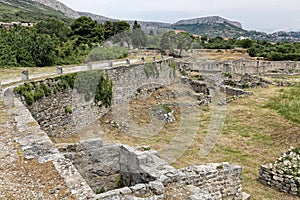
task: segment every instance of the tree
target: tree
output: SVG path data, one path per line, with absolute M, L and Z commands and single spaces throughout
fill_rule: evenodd
M 241 47 L 244 48 L 249 48 L 253 46 L 253 41 L 249 39 L 244 39 L 242 40 L 241 40 L 238 42 Z
M 89 17 L 84 16 L 76 19 L 71 25 L 72 35 L 71 33 L 73 40 L 75 36 L 76 37 L 78 38 L 78 46 L 81 44 L 87 44 L 91 46 L 93 46 L 93 43 L 99 43 L 103 41 L 104 39 L 104 31 L 102 27 L 95 21 L 93 20 Z
M 42 67 L 46 66 L 50 66 L 54 65 L 56 58 L 55 50 L 56 48 L 55 40 L 52 39 L 49 35 L 43 34 L 37 34 L 35 35 L 34 36 L 34 40 L 35 42 L 33 46 L 32 45 L 31 53 L 32 57 L 35 62 L 36 66 Z
M 177 49 L 179 49 L 179 55 L 181 56 L 183 48 L 185 50 L 186 50 L 190 49 L 193 42 L 193 38 L 194 39 L 189 33 L 178 33 L 176 36 Z
M 154 31 L 151 29 L 149 33 L 150 36 L 154 36 Z
M 141 29 L 141 25 L 139 24 L 138 23 L 135 19 L 133 26 L 133 29 Z
M 248 49 L 247 52 L 249 55 L 249 56 L 254 57 L 258 56 L 257 55 L 256 49 L 253 47 L 252 47 Z
M 145 33 L 140 29 L 133 29 L 131 37 L 132 40 L 132 44 L 134 48 L 140 48 L 145 46 L 147 41 L 147 38 Z
M 130 24 L 128 22 L 124 21 L 121 21 L 117 22 L 113 22 L 113 33 L 114 35 L 130 30 Z
M 208 39 L 209 38 L 205 35 L 203 36 L 201 36 L 201 41 L 206 42 Z
M 69 33 L 69 29 L 67 25 L 62 21 L 58 19 L 53 18 L 49 18 L 45 20 L 38 23 L 37 23 L 35 27 L 38 34 L 47 34 L 51 36 L 52 37 L 57 37 L 62 42 L 66 42 L 68 38 L 67 37 Z
M 174 49 L 174 43 L 176 36 L 175 32 L 173 31 L 168 31 L 164 33 L 161 40 L 160 47 L 163 50 L 170 50 Z
M 102 26 L 104 29 L 104 36 L 105 40 L 106 40 L 110 38 L 114 35 L 113 27 L 113 23 L 110 21 L 105 21 L 102 25 Z

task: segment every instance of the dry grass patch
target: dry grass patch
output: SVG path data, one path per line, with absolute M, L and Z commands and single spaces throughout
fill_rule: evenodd
M 189 164 L 202 164 L 210 162 L 228 162 L 237 164 L 243 167 L 243 190 L 252 195 L 252 199 L 260 200 L 265 199 L 291 200 L 297 198 L 277 191 L 269 188 L 259 183 L 257 179 L 260 165 L 266 163 L 273 162 L 286 150 L 291 146 L 300 146 L 300 126 L 285 119 L 273 110 L 264 107 L 271 97 L 278 95 L 280 88 L 272 87 L 268 89 L 258 89 L 254 91 L 255 95 L 238 100 L 229 104 L 226 117 L 227 117 L 223 132 L 216 145 L 207 157 L 203 158 L 199 158 L 198 154 L 201 141 L 201 137 L 195 140 L 190 149 L 173 165 L 177 167 L 184 167 Z M 203 133 L 199 133 L 201 136 Z

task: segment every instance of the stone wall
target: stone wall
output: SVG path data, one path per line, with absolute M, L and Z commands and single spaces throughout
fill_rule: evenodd
M 266 73 L 275 71 L 282 72 L 288 72 L 298 70 L 299 72 L 300 68 L 300 62 L 286 61 L 269 61 L 249 60 L 243 59 L 241 60 L 234 60 L 230 61 L 218 62 L 205 61 L 193 63 L 180 63 L 178 64 L 180 68 L 184 69 L 185 68 L 189 68 L 194 70 L 205 71 L 212 71 L 225 72 L 235 74 L 246 74 L 244 73 L 253 74 Z
M 82 177 L 70 160 L 66 159 L 63 154 L 61 154 L 52 142 L 48 136 L 40 127 L 32 116 L 28 109 L 24 106 L 20 100 L 14 97 L 13 99 L 14 108 L 9 109 L 8 111 L 15 121 L 17 130 L 22 134 L 16 136 L 15 140 L 20 146 L 23 155 L 25 159 L 35 159 L 42 163 L 49 162 L 53 162 L 54 165 L 57 171 L 63 179 L 69 189 L 76 199 L 91 199 L 94 194 L 92 190 L 85 180 Z
M 147 86 L 147 88 L 152 87 L 158 87 L 170 85 L 174 79 L 174 73 L 173 69 L 169 66 L 171 61 L 171 59 L 156 62 L 141 64 L 137 64 L 128 66 L 124 66 L 108 71 L 110 77 L 113 81 L 113 105 L 116 105 L 124 103 L 128 103 L 130 100 L 139 89 Z
M 269 186 L 274 189 L 293 195 L 299 196 L 300 198 L 300 178 L 298 177 L 282 174 L 279 173 L 267 165 L 262 165 L 260 169 L 259 176 L 259 181 L 265 185 Z
M 216 164 L 210 164 L 199 166 L 193 166 L 178 170 L 172 167 L 158 157 L 157 152 L 144 147 L 133 148 L 126 145 L 117 144 L 109 145 L 103 145 L 101 140 L 94 139 L 86 141 L 82 141 L 78 144 L 70 144 L 58 149 L 53 144 L 46 133 L 42 131 L 25 106 L 15 97 L 14 102 L 15 107 L 9 110 L 11 114 L 15 119 L 17 129 L 27 134 L 16 139 L 20 146 L 26 159 L 36 159 L 42 162 L 53 162 L 55 167 L 77 199 L 122 200 L 128 199 L 129 200 L 164 199 L 166 189 L 175 185 L 180 188 L 189 186 L 188 199 L 242 199 L 241 176 L 241 167 L 226 163 Z M 94 186 L 97 187 L 101 186 L 101 179 L 99 180 L 100 175 L 105 176 L 110 174 L 114 176 L 103 184 L 109 183 L 116 184 L 120 188 L 122 184 L 117 184 L 120 176 L 124 187 L 99 194 L 95 194 L 90 188 Z
M 44 97 L 38 100 L 31 105 L 27 105 L 28 108 L 41 127 L 49 136 L 56 137 L 68 137 L 81 132 L 86 127 L 94 123 L 110 109 L 96 105 L 95 106 L 93 99 L 86 101 L 83 95 L 77 93 L 75 89 L 68 89 L 63 91 L 54 93 L 48 97 Z M 169 67 L 170 59 L 151 63 L 150 72 L 146 73 L 145 64 L 139 64 L 115 67 L 110 69 L 105 70 L 113 82 L 113 98 L 112 102 L 114 106 L 124 103 L 128 103 L 135 95 L 136 92 L 141 88 L 157 88 L 162 86 L 171 84 L 174 78 L 174 73 L 170 66 Z M 40 80 L 38 84 L 43 82 L 53 88 L 56 83 L 55 79 Z M 23 103 L 26 105 L 25 98 L 20 97 Z M 102 71 L 95 71 L 95 73 L 102 73 Z
M 230 200 L 237 199 L 242 199 L 243 197 L 241 185 L 241 178 L 242 168 L 238 166 L 227 164 L 229 163 L 223 163 L 221 164 L 210 164 L 199 166 L 192 166 L 185 168 L 179 170 L 180 184 L 185 185 L 192 185 L 198 187 L 202 193 L 206 193 L 210 195 L 211 199 L 232 199 Z
M 226 163 L 201 165 L 199 166 L 192 166 L 177 170 L 159 158 L 156 151 L 150 150 L 144 147 L 138 147 L 134 148 L 129 146 L 120 144 L 104 145 L 101 140 L 95 139 L 82 141 L 78 144 L 71 145 L 59 148 L 69 160 L 70 159 L 87 182 L 96 193 L 102 193 L 96 195 L 95 199 L 107 200 L 114 199 L 163 199 L 165 190 L 169 187 L 185 187 L 189 188 L 189 199 L 223 199 L 238 200 L 243 199 L 241 183 L 241 179 L 242 168 L 237 166 Z
M 94 122 L 109 110 L 104 107 L 99 107 L 93 103 L 93 100 L 85 101 L 83 95 L 78 95 L 75 90 L 70 89 L 66 89 L 68 90 L 58 92 L 47 97 L 43 97 L 31 105 L 27 105 L 27 107 L 33 116 L 42 128 L 49 136 L 54 137 L 68 137 L 78 133 L 81 129 Z M 23 104 L 26 104 L 23 98 Z

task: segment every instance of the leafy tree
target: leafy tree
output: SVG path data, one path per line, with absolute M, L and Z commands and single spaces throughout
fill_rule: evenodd
M 161 42 L 160 44 L 160 48 L 163 50 L 170 50 L 174 49 L 174 43 L 176 36 L 176 35 L 174 31 L 169 31 L 165 32 L 162 36 Z
M 190 49 L 193 42 L 193 36 L 188 33 L 178 33 L 176 36 L 177 49 L 179 49 L 179 56 L 180 54 L 181 56 L 183 48 L 185 50 L 186 50 Z
M 105 21 L 102 25 L 102 26 L 104 29 L 104 36 L 105 40 L 112 37 L 114 35 L 113 24 L 111 21 Z
M 149 33 L 150 36 L 154 36 L 154 31 L 151 29 Z
M 124 21 L 120 21 L 118 22 L 113 22 L 113 34 L 115 35 L 129 30 L 130 28 L 130 24 L 128 22 Z
M 104 31 L 102 27 L 95 21 L 88 17 L 82 16 L 84 17 L 77 18 L 71 25 L 72 34 L 72 38 L 77 37 L 78 39 L 78 43 L 77 45 L 83 44 L 87 44 L 91 46 L 93 46 L 93 43 L 99 43 L 103 41 L 104 39 Z
M 141 25 L 139 24 L 138 23 L 135 19 L 133 26 L 133 29 L 141 29 Z
M 49 35 L 43 34 L 36 34 L 34 37 L 35 44 L 32 47 L 32 57 L 35 62 L 36 66 L 42 67 L 46 66 L 50 66 L 55 64 L 56 55 L 55 52 L 56 45 L 56 41 L 52 39 Z
M 206 42 L 208 39 L 208 37 L 204 35 L 205 36 L 201 36 L 201 41 Z
M 134 48 L 140 48 L 145 46 L 147 41 L 147 38 L 145 33 L 140 29 L 133 29 L 131 37 L 132 40 L 132 44 Z
M 58 37 L 61 42 L 66 42 L 68 38 L 69 30 L 69 29 L 65 22 L 62 21 L 58 19 L 53 18 L 49 18 L 36 24 L 35 29 L 36 27 L 37 33 L 42 34 L 47 34 L 51 36 L 52 37 Z
M 253 46 L 253 41 L 249 39 L 242 39 L 244 40 L 240 40 L 238 43 L 240 47 L 241 46 L 243 48 L 249 48 Z

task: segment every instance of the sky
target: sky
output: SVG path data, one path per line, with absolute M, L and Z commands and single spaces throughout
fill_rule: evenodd
M 228 19 L 241 22 L 244 28 L 244 29 L 271 32 L 279 31 L 283 30 L 288 31 L 295 30 L 300 31 L 300 0 L 146 0 L 77 0 L 57 0 L 77 11 L 84 11 L 109 17 L 119 19 L 126 19 L 148 21 L 157 21 L 174 23 L 181 19 L 186 19 L 217 15 Z

